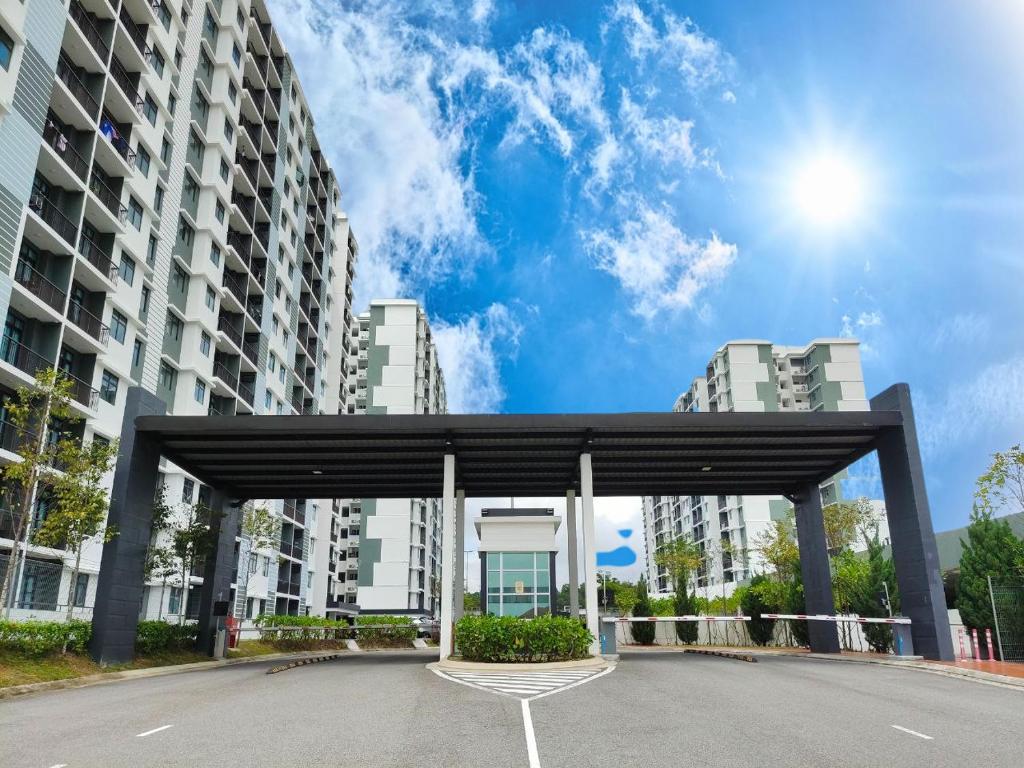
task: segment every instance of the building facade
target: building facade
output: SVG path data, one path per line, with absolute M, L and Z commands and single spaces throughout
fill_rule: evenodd
M 516 508 L 512 509 L 484 509 L 474 522 L 480 543 L 479 548 L 482 610 L 485 614 L 531 618 L 552 613 L 557 603 L 556 557 L 558 549 L 556 535 L 562 519 L 549 508 Z
M 119 437 L 126 389 L 136 385 L 158 394 L 171 414 L 247 415 L 346 412 L 349 399 L 341 374 L 347 356 L 357 244 L 341 207 L 338 183 L 321 152 L 308 102 L 262 0 L 16 0 L 0 3 L 0 311 L 6 319 L 0 354 L 0 398 L 6 400 L 41 369 L 56 368 L 72 379 L 80 422 L 65 430 L 85 441 Z M 238 613 L 253 616 L 261 612 L 305 613 L 327 596 L 326 581 L 317 579 L 322 533 L 341 507 L 330 500 L 262 501 L 281 522 L 275 546 L 253 553 L 241 536 L 237 544 L 240 571 L 234 592 Z M 19 588 L 17 608 L 40 615 L 66 601 L 69 574 L 63 552 L 30 546 L 27 570 L 48 574 L 47 587 Z M 172 576 L 150 582 L 142 615 L 155 618 L 198 610 L 198 575 L 183 583 Z M 171 463 L 162 462 L 166 501 L 180 510 L 202 501 L 208 490 Z M 83 555 L 82 608 L 92 605 L 101 547 L 94 542 Z M 0 423 L 0 462 L 11 462 L 19 437 L 6 421 Z M 12 548 L 11 526 L 0 527 L 0 557 Z
M 678 397 L 672 409 L 677 412 L 776 412 L 821 410 L 834 411 L 869 410 L 860 363 L 859 343 L 851 338 L 817 339 L 802 347 L 783 346 L 760 340 L 732 340 L 718 349 L 708 364 L 704 375 L 695 379 L 688 390 Z M 655 496 L 642 498 L 642 513 L 645 533 L 646 575 L 653 593 L 664 594 L 673 590 L 667 572 L 655 562 L 657 552 L 679 536 L 690 536 L 704 554 L 705 564 L 695 573 L 691 586 L 711 597 L 731 594 L 737 584 L 763 568 L 753 548 L 756 537 L 776 520 L 784 517 L 792 504 L 780 497 L 722 496 Z M 827 505 L 841 498 L 838 477 L 822 485 L 822 502 Z
M 343 555 L 339 553 L 338 585 L 347 602 L 357 602 L 362 612 L 435 614 L 439 600 L 439 579 L 441 560 L 441 507 L 439 499 L 356 499 L 342 505 L 340 526 Z M 386 414 L 431 414 L 447 412 L 444 380 L 425 313 L 415 300 L 372 300 L 369 311 L 360 315 L 351 332 L 351 353 L 347 373 L 347 413 Z

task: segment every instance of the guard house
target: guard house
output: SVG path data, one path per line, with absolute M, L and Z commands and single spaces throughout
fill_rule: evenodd
M 481 584 L 482 607 L 484 613 L 501 616 L 532 617 L 551 613 L 556 603 L 555 555 L 558 549 L 555 536 L 562 520 L 549 508 L 495 509 L 483 509 L 480 516 L 474 520 L 480 542 Z

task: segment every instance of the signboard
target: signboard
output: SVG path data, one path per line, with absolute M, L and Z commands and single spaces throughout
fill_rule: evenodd
M 517 580 L 515 583 L 515 594 L 524 594 L 525 590 L 525 586 L 523 580 Z

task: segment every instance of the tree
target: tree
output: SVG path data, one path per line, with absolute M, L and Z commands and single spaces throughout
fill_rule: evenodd
M 692 615 L 696 609 L 689 590 L 690 576 L 698 570 L 702 561 L 702 553 L 699 546 L 688 536 L 681 536 L 676 538 L 656 555 L 656 563 L 666 569 L 672 582 L 674 591 L 673 609 L 676 615 Z M 677 637 L 681 642 L 690 644 L 696 642 L 698 634 L 698 627 L 696 622 L 679 621 L 674 623 Z
M 865 496 L 853 501 L 838 501 L 823 508 L 823 520 L 828 551 L 831 556 L 849 548 L 859 535 L 873 526 L 877 526 L 877 515 L 869 500 Z
M 15 451 L 21 460 L 7 465 L 2 470 L 13 520 L 13 543 L 6 573 L 0 588 L 0 603 L 5 618 L 9 618 L 19 565 L 20 548 L 31 536 L 30 526 L 40 479 L 51 474 L 58 452 L 58 441 L 50 438 L 51 425 L 55 423 L 67 423 L 80 420 L 71 408 L 71 380 L 52 368 L 36 373 L 35 386 L 18 388 L 14 398 L 5 403 L 7 423 L 19 433 Z
M 957 605 L 965 625 L 970 628 L 982 630 L 994 626 L 988 582 L 989 576 L 996 584 L 1015 580 L 1018 575 L 1017 566 L 1024 555 L 1022 543 L 1013 533 L 1005 519 L 994 519 L 990 506 L 980 501 L 975 505 L 967 530 L 968 540 L 962 543 L 958 600 Z
M 988 470 L 977 479 L 975 498 L 980 509 L 991 512 L 993 516 L 999 517 L 1015 513 L 1024 513 L 1024 453 L 1020 444 L 1016 444 L 1007 451 L 994 453 L 992 462 Z M 1024 579 L 1024 546 L 1016 559 L 1015 566 L 1017 578 Z
M 144 574 L 143 579 L 145 583 L 155 580 L 161 581 L 161 591 L 157 617 L 162 619 L 162 611 L 168 578 L 177 572 L 173 544 L 163 543 L 165 534 L 172 530 L 173 507 L 166 502 L 166 488 L 162 483 L 157 489 L 151 509 L 151 536 L 144 563 Z
M 481 596 L 479 591 L 475 592 L 468 592 L 464 593 L 463 609 L 465 614 L 479 613 L 481 609 Z
M 774 579 L 779 583 L 790 583 L 800 572 L 799 552 L 796 539 L 795 524 L 795 515 L 792 509 L 785 519 L 773 520 L 771 525 L 753 539 L 753 549 L 772 570 Z
M 880 542 L 876 530 L 875 535 L 866 540 L 868 551 L 868 567 L 865 580 L 860 589 L 853 597 L 852 609 L 861 617 L 884 617 L 890 613 L 899 613 L 899 598 L 894 565 L 891 559 L 885 556 L 884 547 Z M 887 624 L 862 624 L 865 637 L 871 649 L 882 654 L 888 652 L 892 645 L 892 628 Z M 887 593 L 889 598 L 889 610 L 885 609 L 882 601 Z
M 179 625 L 184 622 L 189 591 L 190 575 L 212 554 L 216 551 L 216 539 L 213 525 L 214 519 L 224 513 L 212 509 L 200 501 L 195 504 L 185 505 L 183 516 L 172 529 L 172 550 L 179 566 L 179 572 L 182 588 L 182 601 L 179 613 Z
M 60 439 L 57 444 L 57 463 L 61 472 L 50 473 L 46 479 L 51 503 L 46 518 L 34 535 L 34 541 L 40 545 L 64 549 L 74 554 L 75 558 L 70 580 L 67 611 L 67 621 L 72 618 L 76 585 L 81 564 L 82 547 L 86 541 L 95 537 L 108 542 L 117 532 L 110 527 L 105 527 L 109 503 L 107 490 L 103 485 L 104 477 L 111 469 L 118 452 L 117 443 L 104 443 L 94 439 L 86 445 L 71 439 Z
M 741 599 L 741 604 L 744 614 L 751 617 L 750 621 L 746 622 L 747 629 L 752 641 L 757 645 L 764 646 L 771 642 L 774 634 L 775 619 L 760 619 L 761 614 L 777 612 L 778 604 L 770 601 L 776 597 L 772 590 L 773 584 L 765 575 L 760 574 L 753 577 L 749 589 L 745 590 Z
M 236 583 L 241 600 L 236 601 L 236 617 L 244 616 L 243 607 L 250 578 L 255 568 L 253 560 L 259 550 L 268 549 L 278 541 L 281 520 L 265 506 L 255 507 L 249 502 L 244 509 L 241 524 L 241 542 L 239 556 L 238 579 Z
M 638 597 L 637 590 L 633 585 L 626 582 L 621 582 L 616 579 L 610 579 L 610 590 L 611 592 L 609 604 L 615 607 L 619 611 L 620 615 L 625 616 L 638 609 Z M 648 601 L 648 613 L 643 615 L 648 615 L 651 608 Z
M 646 580 L 642 575 L 636 587 L 636 601 L 633 607 L 634 615 L 641 616 L 651 616 L 651 608 Z M 655 622 L 631 622 L 633 640 L 644 645 L 650 645 L 654 643 L 655 635 Z

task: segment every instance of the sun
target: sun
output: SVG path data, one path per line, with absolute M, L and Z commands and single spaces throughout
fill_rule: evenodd
M 851 161 L 837 154 L 826 153 L 810 158 L 800 167 L 793 181 L 793 195 L 795 205 L 802 217 L 815 226 L 832 227 L 850 222 L 861 212 L 864 202 L 864 185 L 862 175 Z

